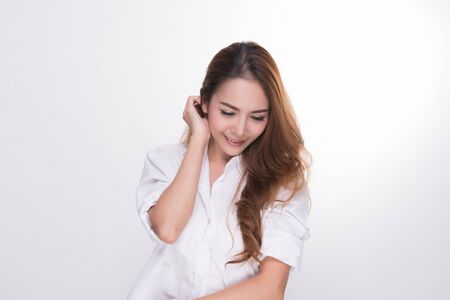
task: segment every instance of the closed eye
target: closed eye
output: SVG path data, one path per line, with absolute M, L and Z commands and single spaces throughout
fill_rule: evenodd
M 235 114 L 233 113 L 232 113 L 220 110 L 223 115 L 231 116 Z
M 228 116 L 233 116 L 235 113 L 223 111 L 224 110 L 220 110 L 221 114 Z M 255 119 L 253 120 L 260 121 L 264 121 L 264 117 L 263 116 L 259 117 L 255 117 L 257 116 L 251 118 Z
M 254 119 L 258 121 L 263 121 L 264 119 L 264 117 L 251 117 Z

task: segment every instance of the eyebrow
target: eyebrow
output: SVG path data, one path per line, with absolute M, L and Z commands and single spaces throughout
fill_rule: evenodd
M 240 111 L 239 108 L 236 107 L 226 102 L 220 101 L 218 102 L 221 104 L 227 106 L 235 110 Z M 267 112 L 270 110 L 268 109 L 259 109 L 261 110 L 257 110 L 250 112 L 253 113 L 263 112 Z

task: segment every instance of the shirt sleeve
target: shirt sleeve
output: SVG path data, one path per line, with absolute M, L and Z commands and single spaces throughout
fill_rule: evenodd
M 310 207 L 310 195 L 308 185 L 302 190 L 297 192 L 287 205 L 283 208 L 278 202 L 263 211 L 262 219 L 263 229 L 262 245 L 260 251 L 262 255 L 260 257 L 261 260 L 268 256 L 273 257 L 291 266 L 290 272 L 296 271 L 300 271 L 304 243 L 310 236 L 309 228 L 307 222 L 307 217 Z M 285 194 L 288 191 L 284 190 Z M 283 196 L 283 193 L 278 194 Z
M 148 214 L 148 210 L 156 204 L 160 196 L 169 185 L 171 181 L 168 173 L 168 168 L 164 164 L 164 160 L 158 155 L 158 151 L 162 148 L 156 148 L 147 151 L 142 173 L 140 180 L 136 188 L 136 205 L 139 216 L 146 230 L 149 234 L 151 239 L 156 242 L 165 244 L 167 244 L 158 237 L 152 227 Z

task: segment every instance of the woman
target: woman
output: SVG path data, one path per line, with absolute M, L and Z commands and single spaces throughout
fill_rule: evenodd
M 155 249 L 128 296 L 128 300 L 147 299 L 283 299 L 290 271 L 299 270 L 304 241 L 310 237 L 307 221 L 310 205 L 308 183 L 310 163 L 305 160 L 307 153 L 294 112 L 273 58 L 263 47 L 253 42 L 241 42 L 232 44 L 218 52 L 210 62 L 199 96 L 189 96 L 182 116 L 189 127 L 179 143 L 162 145 L 148 151 L 141 179 L 136 191 L 138 213 L 145 227 L 156 244 Z

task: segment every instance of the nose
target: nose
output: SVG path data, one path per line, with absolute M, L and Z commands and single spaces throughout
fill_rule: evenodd
M 237 124 L 236 124 L 234 132 L 234 138 L 239 139 L 243 138 L 245 136 L 246 126 L 247 119 L 244 117 L 240 118 L 238 118 Z

